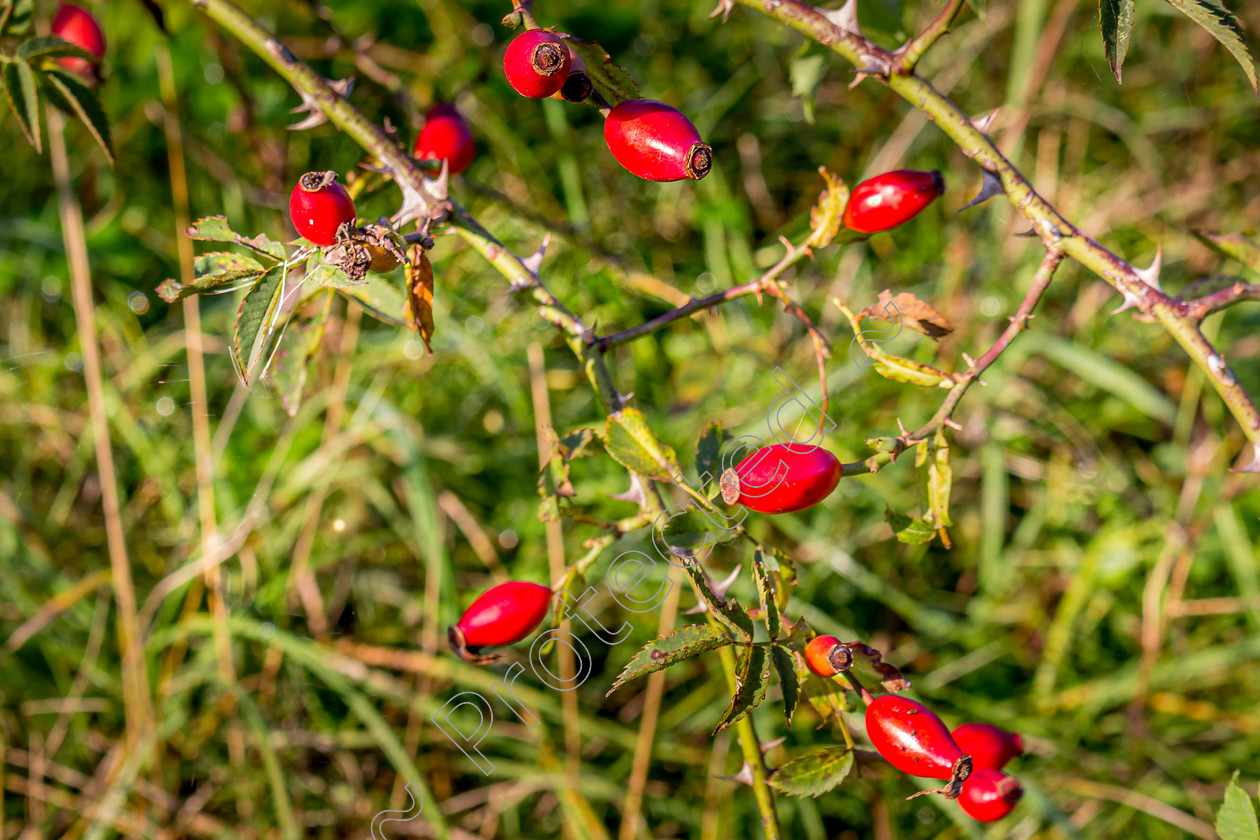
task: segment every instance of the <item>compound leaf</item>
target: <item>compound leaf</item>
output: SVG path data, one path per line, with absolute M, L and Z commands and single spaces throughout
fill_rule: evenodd
M 733 640 L 719 629 L 707 624 L 697 624 L 686 626 L 647 644 L 624 667 L 608 693 L 609 695 L 628 682 L 695 657 L 703 653 L 733 644 Z
M 806 796 L 817 797 L 838 787 L 851 771 L 854 764 L 854 753 L 846 747 L 832 747 L 803 755 L 774 770 L 769 779 L 770 786 L 782 793 L 802 798 Z

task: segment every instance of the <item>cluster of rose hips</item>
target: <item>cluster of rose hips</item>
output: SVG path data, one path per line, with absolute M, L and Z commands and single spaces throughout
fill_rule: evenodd
M 805 662 L 814 674 L 829 679 L 844 674 L 866 703 L 865 722 L 868 737 L 882 757 L 899 770 L 913 776 L 947 781 L 947 786 L 938 792 L 957 799 L 964 812 L 978 821 L 992 822 L 1006 817 L 1021 799 L 1023 790 L 1017 779 L 1002 772 L 1003 766 L 1023 752 L 1020 736 L 987 723 L 967 723 L 950 730 L 938 716 L 921 703 L 896 694 L 884 694 L 874 698 L 848 671 L 853 659 L 849 648 L 833 636 L 817 636 L 806 645 Z
M 614 158 L 631 173 L 646 180 L 662 182 L 704 178 L 712 167 L 712 151 L 686 116 L 671 106 L 654 100 L 632 99 L 601 110 L 605 115 L 604 134 L 607 145 Z M 517 92 L 529 98 L 559 97 L 568 101 L 583 101 L 592 95 L 593 87 L 582 61 L 559 36 L 547 30 L 533 29 L 519 34 L 506 49 L 503 65 L 506 78 Z
M 51 34 L 83 49 L 95 57 L 95 61 L 77 57 L 65 57 L 58 59 L 58 63 L 63 67 L 86 78 L 93 78 L 96 71 L 96 66 L 105 54 L 106 44 L 103 30 L 90 12 L 79 6 L 63 2 L 58 8 L 52 21 Z

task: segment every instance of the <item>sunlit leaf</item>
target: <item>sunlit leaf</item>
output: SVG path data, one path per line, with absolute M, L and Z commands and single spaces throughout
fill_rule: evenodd
M 773 771 L 769 779 L 770 785 L 779 792 L 801 798 L 808 796 L 815 798 L 838 787 L 852 770 L 854 763 L 854 753 L 847 747 L 842 746 L 823 749 L 796 758 Z
M 1253 804 L 1247 794 L 1236 782 L 1240 771 L 1235 771 L 1225 790 L 1224 800 L 1217 813 L 1215 826 L 1221 840 L 1260 840 L 1260 827 Z
M 185 235 L 194 240 L 228 242 L 241 245 L 263 256 L 276 260 L 285 260 L 286 250 L 283 244 L 274 241 L 262 234 L 252 237 L 245 237 L 231 229 L 226 217 L 217 215 L 198 219 L 185 230 Z
M 626 468 L 659 481 L 670 482 L 681 473 L 674 450 L 660 442 L 641 411 L 628 407 L 608 416 L 602 440 L 610 456 Z
M 278 313 L 284 286 L 284 273 L 278 265 L 272 268 L 259 278 L 243 299 L 236 320 L 232 345 L 232 357 L 242 381 L 248 386 L 254 382 L 259 363 L 263 360 L 276 332 Z
M 1225 46 L 1241 66 L 1255 92 L 1260 96 L 1260 86 L 1254 61 L 1247 46 L 1243 31 L 1236 17 L 1228 8 L 1203 0 L 1167 0 L 1168 3 L 1189 17 Z
M 703 653 L 734 644 L 734 640 L 725 633 L 709 624 L 696 624 L 684 627 L 651 642 L 638 651 L 622 670 L 608 693 L 610 694 L 626 683 L 695 657 Z

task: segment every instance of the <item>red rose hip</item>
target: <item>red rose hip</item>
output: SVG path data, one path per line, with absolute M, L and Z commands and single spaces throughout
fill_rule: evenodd
M 614 107 L 607 116 L 604 128 L 606 143 L 614 158 L 631 173 L 643 179 L 660 182 L 703 178 L 710 170 L 712 163 L 712 148 L 702 142 L 698 132 L 688 118 L 676 109 L 663 103 L 649 100 L 627 100 Z
M 844 647 L 836 637 L 825 635 L 816 637 L 807 644 L 804 657 L 807 665 L 812 672 L 821 677 L 827 678 L 835 676 L 843 670 L 847 670 L 852 661 L 852 656 L 848 649 Z
M 79 6 L 67 3 L 60 5 L 54 17 L 51 30 L 52 34 L 82 48 L 93 55 L 98 61 L 104 56 L 106 45 L 103 31 L 91 13 Z M 94 62 L 76 57 L 64 57 L 57 60 L 59 64 L 69 70 L 80 75 L 91 75 Z
M 356 215 L 354 204 L 344 187 L 335 181 L 337 176 L 334 171 L 306 173 L 300 178 L 291 195 L 289 206 L 292 222 L 299 234 L 315 245 L 328 246 L 335 244 L 338 230 L 343 223 L 352 222 Z
M 758 512 L 776 514 L 798 511 L 816 504 L 834 491 L 842 475 L 842 464 L 833 454 L 817 446 L 806 448 L 799 444 L 775 444 L 758 450 L 746 457 L 732 470 L 727 468 L 721 479 L 723 499 L 729 504 L 738 503 Z
M 1022 753 L 1022 742 L 1019 735 L 986 723 L 967 723 L 955 728 L 952 732 L 953 738 L 963 752 L 972 756 L 974 770 L 999 770 L 1013 758 Z
M 454 175 L 466 170 L 475 157 L 475 141 L 471 130 L 464 118 L 452 105 L 440 104 L 431 108 L 426 117 L 426 122 L 417 138 L 413 155 L 420 160 L 446 160 L 449 174 Z
M 944 192 L 945 185 L 941 173 L 935 170 L 928 172 L 909 170 L 898 170 L 879 175 L 860 183 L 852 190 L 845 209 L 843 223 L 849 229 L 863 233 L 876 233 L 894 228 L 910 220 Z
M 897 769 L 914 776 L 948 780 L 950 785 L 940 791 L 950 798 L 957 798 L 963 783 L 971 773 L 971 758 L 962 752 L 941 719 L 922 704 L 896 694 L 884 694 L 870 702 L 864 715 L 868 736 L 879 753 Z
M 529 98 L 543 98 L 551 96 L 563 87 L 568 76 L 570 67 L 569 51 L 560 38 L 544 30 L 530 30 L 518 35 L 509 45 L 504 56 L 504 72 L 509 82 L 518 93 Z
M 548 587 L 526 582 L 511 581 L 493 587 L 480 595 L 467 609 L 456 624 L 448 628 L 448 637 L 452 650 L 466 660 L 480 664 L 497 660 L 497 656 L 479 656 L 475 649 L 488 646 L 502 646 L 516 643 L 531 634 L 544 619 L 549 609 L 552 592 Z
M 958 798 L 959 804 L 968 815 L 981 822 L 993 822 L 1001 819 L 1010 813 L 1022 798 L 1023 790 L 1017 779 L 992 769 L 978 769 L 963 783 L 961 793 Z

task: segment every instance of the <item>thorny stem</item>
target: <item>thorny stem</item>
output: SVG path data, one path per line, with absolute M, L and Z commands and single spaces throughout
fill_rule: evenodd
M 1185 302 L 1184 307 L 1186 314 L 1196 321 L 1201 321 L 1209 315 L 1244 300 L 1260 300 L 1260 284 L 1248 284 L 1240 282 L 1236 282 L 1230 287 L 1203 297 Z
M 901 73 L 912 73 L 918 62 L 931 46 L 950 29 L 953 22 L 961 10 L 964 0 L 948 0 L 946 6 L 935 20 L 921 33 L 897 51 L 894 71 Z
M 1148 282 L 1137 269 L 1073 226 L 1040 194 L 957 105 L 916 74 L 885 72 L 879 76 L 890 88 L 933 121 L 989 174 L 997 178 L 1009 199 L 1030 222 L 1049 249 L 1057 249 L 1096 273 L 1123 295 L 1126 302 L 1158 320 L 1203 371 L 1239 423 L 1245 436 L 1260 454 L 1260 412 L 1222 356 L 1203 335 L 1184 302 L 1166 295 L 1159 287 L 1157 277 Z M 858 34 L 839 27 L 815 8 L 799 0 L 735 0 L 797 30 L 840 55 L 865 72 L 882 61 L 890 69 L 896 58 Z

